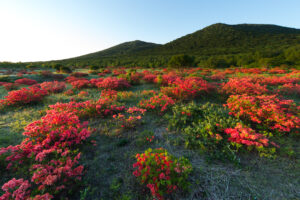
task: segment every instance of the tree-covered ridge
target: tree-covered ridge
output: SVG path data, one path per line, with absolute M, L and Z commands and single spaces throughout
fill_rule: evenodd
M 172 56 L 182 54 L 193 56 L 195 59 L 194 65 L 204 67 L 218 67 L 241 66 L 255 67 L 266 66 L 275 66 L 286 65 L 295 67 L 300 66 L 300 29 L 291 28 L 274 25 L 256 24 L 244 24 L 232 25 L 217 23 L 162 45 L 137 40 L 120 44 L 105 50 L 73 58 L 61 60 L 38 63 L 37 64 L 51 65 L 56 63 L 74 67 L 80 67 L 88 65 L 107 66 L 132 66 L 155 67 L 163 67 L 167 66 Z

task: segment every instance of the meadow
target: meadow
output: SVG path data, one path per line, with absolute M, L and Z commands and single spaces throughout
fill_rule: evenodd
M 44 69 L 0 70 L 0 184 L 2 188 L 0 192 L 0 200 L 22 199 L 73 199 L 77 200 L 100 199 L 106 200 L 159 199 L 300 199 L 300 148 L 299 144 L 300 112 L 300 70 L 275 68 L 236 68 L 216 69 L 202 68 L 164 69 L 108 67 L 101 70 L 80 69 L 68 74 Z

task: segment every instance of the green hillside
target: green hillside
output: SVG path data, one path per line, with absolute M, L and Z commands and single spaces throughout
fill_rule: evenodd
M 166 66 L 171 57 L 178 54 L 186 54 L 195 57 L 195 65 L 199 66 L 214 67 L 245 66 L 253 67 L 286 65 L 291 66 L 300 66 L 300 29 L 291 28 L 274 25 L 256 24 L 244 24 L 232 25 L 217 23 L 172 41 L 163 45 L 145 42 L 139 40 L 123 43 L 105 50 L 73 58 L 63 60 L 44 62 L 45 65 L 58 63 L 69 66 L 78 67 L 89 65 L 108 66 L 133 66 L 156 67 L 162 67 Z

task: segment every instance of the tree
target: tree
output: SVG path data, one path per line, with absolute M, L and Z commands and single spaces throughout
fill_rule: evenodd
M 181 55 L 176 55 L 172 56 L 168 63 L 168 66 L 172 68 L 176 68 L 191 67 L 194 65 L 195 58 L 192 56 L 191 56 L 184 54 L 179 54 Z

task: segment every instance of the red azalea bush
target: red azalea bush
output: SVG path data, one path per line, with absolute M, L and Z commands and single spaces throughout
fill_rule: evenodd
M 87 97 L 88 96 L 88 92 L 86 91 L 81 91 L 78 93 L 78 97 L 82 98 L 83 97 Z
M 8 91 L 17 89 L 20 85 L 21 84 L 15 83 L 4 83 L 2 86 Z
M 130 129 L 134 128 L 140 124 L 142 119 L 142 115 L 147 111 L 144 109 L 143 109 L 136 107 L 131 107 L 127 109 L 126 114 L 124 114 L 118 113 L 117 115 L 113 115 L 113 117 L 119 125 L 123 128 Z
M 230 78 L 228 82 L 227 83 L 223 83 L 222 86 L 221 90 L 223 93 L 230 94 L 242 94 L 255 95 L 259 95 L 268 93 L 268 88 L 267 90 L 266 86 L 263 86 L 258 83 L 253 83 L 253 81 L 249 78 Z
M 10 106 L 14 106 L 28 104 L 33 102 L 37 102 L 42 100 L 44 96 L 45 96 L 49 93 L 45 90 L 41 89 L 37 87 L 31 87 L 27 88 L 23 88 L 19 90 L 9 91 L 7 97 L 6 95 L 4 100 L 6 105 Z
M 80 78 L 72 76 L 69 76 L 65 78 L 65 81 L 69 83 L 71 83 L 75 81 L 84 80 L 89 80 L 85 78 Z
M 209 94 L 215 90 L 215 87 L 206 81 L 202 79 L 197 77 L 198 78 L 186 78 L 185 80 L 179 79 L 179 78 L 175 80 L 171 86 L 161 88 L 161 92 L 166 95 L 175 99 L 180 100 L 187 100 L 195 98 L 200 96 Z
M 62 82 L 54 81 L 52 82 L 44 82 L 40 84 L 41 89 L 48 91 L 50 93 L 59 93 L 63 91 L 64 89 L 65 91 L 66 86 L 65 82 Z
M 109 89 L 105 89 L 101 91 L 101 98 L 108 98 L 116 100 L 118 96 L 118 91 Z
M 96 85 L 98 88 L 111 89 L 115 90 L 118 89 L 123 89 L 131 87 L 131 86 L 126 79 L 122 78 L 110 77 L 106 77 L 108 78 L 103 79 L 103 81 L 96 83 Z
M 154 83 L 154 82 L 157 77 L 157 75 L 151 74 L 145 74 L 143 78 L 144 81 L 150 83 Z
M 259 148 L 268 147 L 269 145 L 269 139 L 265 136 L 262 134 L 257 133 L 252 129 L 241 124 L 242 123 L 237 123 L 237 124 L 235 128 L 227 128 L 223 131 L 228 135 L 229 135 L 228 141 L 229 141 L 234 145 L 238 147 L 242 146 L 240 145 L 253 146 Z
M 178 159 L 168 153 L 165 149 L 161 148 L 156 149 L 152 150 L 151 148 L 147 150 L 141 154 L 136 154 L 137 162 L 133 164 L 133 168 L 137 168 L 133 173 L 138 179 L 141 184 L 146 186 L 150 191 L 154 199 L 158 199 L 163 200 L 166 194 L 170 194 L 180 189 L 186 189 L 189 184 L 187 180 L 188 176 L 192 169 L 191 165 L 186 158 L 182 158 Z
M 118 106 L 114 100 L 106 98 L 100 98 L 99 100 L 95 102 L 90 100 L 82 102 L 76 102 L 72 101 L 68 103 L 57 103 L 54 105 L 48 106 L 52 109 L 58 112 L 70 112 L 75 114 L 80 117 L 97 116 L 103 117 L 116 114 L 126 109 L 125 108 L 124 106 Z
M 255 96 L 250 96 L 243 94 L 245 95 L 232 95 L 227 101 L 226 106 L 229 108 L 233 115 L 249 120 L 261 125 L 261 126 L 265 126 L 273 130 L 277 130 L 280 132 L 289 132 L 295 129 L 300 129 L 300 118 L 299 113 L 300 107 L 295 104 L 293 100 L 281 100 L 276 97 L 276 95 L 266 96 L 267 95 Z
M 32 85 L 37 84 L 37 81 L 35 80 L 30 79 L 26 78 L 21 78 L 23 79 L 19 79 L 14 82 L 18 84 L 28 85 Z
M 276 91 L 280 94 L 287 95 L 294 95 L 300 97 L 300 84 L 294 84 L 288 83 L 290 84 L 285 84 L 279 87 L 280 88 Z
M 78 89 L 87 88 L 91 87 L 90 81 L 88 80 L 75 80 L 77 81 L 73 81 L 70 83 L 73 87 L 74 88 Z
M 21 164 L 32 173 L 31 184 L 27 181 L 19 180 L 17 183 L 21 182 L 26 185 L 22 187 L 23 193 L 18 192 L 22 186 L 15 190 L 17 194 L 29 196 L 36 195 L 33 199 L 42 199 L 43 196 L 51 200 L 52 196 L 48 194 L 56 194 L 67 187 L 73 185 L 76 180 L 80 180 L 83 170 L 83 166 L 77 164 L 80 157 L 80 153 L 77 150 L 80 144 L 81 144 L 90 136 L 91 132 L 90 130 L 86 128 L 88 122 L 80 123 L 78 116 L 73 113 L 67 112 L 63 112 L 59 113 L 54 110 L 49 110 L 47 115 L 25 127 L 25 132 L 23 133 L 26 137 L 20 145 L 12 146 L 0 149 L 0 154 L 8 154 L 6 159 L 9 163 L 7 168 L 19 169 Z M 6 193 L 1 197 L 4 199 L 10 199 L 5 197 L 8 192 L 4 184 L 3 188 Z M 13 179 L 7 183 L 9 186 L 12 181 L 15 186 L 11 188 L 16 188 L 16 179 Z M 30 187 L 29 191 L 26 190 Z
M 148 100 L 146 100 L 144 99 L 139 102 L 139 106 L 148 110 L 154 110 L 158 111 L 162 113 L 171 108 L 171 106 L 175 104 L 175 102 L 172 98 L 167 96 L 163 94 L 161 95 L 157 95 L 152 97 Z

